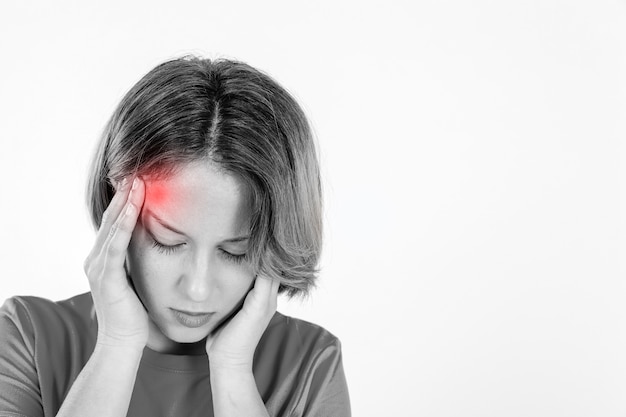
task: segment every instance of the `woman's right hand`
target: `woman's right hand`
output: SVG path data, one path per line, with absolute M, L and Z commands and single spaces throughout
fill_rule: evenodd
M 87 275 L 98 320 L 98 344 L 120 347 L 133 347 L 143 349 L 148 340 L 149 326 L 148 314 L 130 284 L 124 266 L 127 250 L 140 211 L 144 201 L 145 186 L 141 178 L 135 178 L 132 182 L 127 179 L 122 182 L 104 213 L 94 246 L 84 263 L 84 269 Z

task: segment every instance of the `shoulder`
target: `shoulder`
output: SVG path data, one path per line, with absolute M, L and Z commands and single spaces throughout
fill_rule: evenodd
M 261 340 L 255 353 L 254 373 L 261 394 L 269 409 L 277 414 L 282 410 L 291 410 L 289 415 L 310 416 L 320 416 L 325 415 L 350 416 L 349 399 L 342 362 L 341 343 L 335 335 L 321 326 L 307 321 L 287 316 L 276 312 Z
M 75 379 L 82 369 L 93 351 L 97 330 L 97 325 L 90 292 L 60 301 L 53 301 L 45 298 L 32 296 L 15 296 L 6 300 L 0 308 L 0 372 L 0 407 L 12 407 L 15 403 L 20 410 L 31 410 L 27 412 L 21 411 L 19 415 L 43 415 L 41 408 L 45 409 L 45 415 L 54 415 Z
M 33 296 L 15 296 L 7 299 L 0 309 L 0 317 L 21 323 L 29 322 L 34 324 L 38 324 L 57 320 L 82 321 L 90 321 L 95 313 L 90 292 L 88 292 L 60 301 L 54 301 L 45 298 Z
M 257 359 L 271 362 L 275 360 L 293 367 L 314 367 L 321 361 L 330 360 L 334 362 L 341 360 L 341 343 L 335 335 L 321 326 L 304 320 L 284 315 L 282 313 L 276 312 L 259 343 L 256 355 Z
M 7 299 L 0 308 L 0 325 L 4 328 L 8 327 L 19 332 L 26 343 L 34 343 L 36 338 L 38 342 L 58 342 L 64 339 L 71 338 L 78 334 L 85 336 L 94 333 L 96 321 L 91 294 L 87 292 L 61 301 L 53 301 L 45 298 L 33 296 L 15 296 Z
M 267 336 L 288 341 L 299 346 L 300 348 L 304 348 L 314 346 L 319 348 L 323 348 L 329 346 L 340 346 L 340 341 L 335 335 L 321 326 L 304 320 L 284 315 L 277 311 L 269 324 L 266 333 Z
M 27 296 L 23 295 L 15 296 L 6 299 L 0 310 L 1 312 L 12 311 L 20 308 L 24 308 L 30 311 L 50 311 L 66 309 L 92 308 L 93 304 L 90 292 L 86 292 L 61 301 L 54 301 L 46 298 L 35 296 Z

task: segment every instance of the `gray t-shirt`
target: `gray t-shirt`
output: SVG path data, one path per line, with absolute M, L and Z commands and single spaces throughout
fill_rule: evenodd
M 63 301 L 56 302 L 37 297 L 23 296 L 9 298 L 0 309 L 0 417 L 55 417 L 75 379 L 88 360 L 95 347 L 97 332 L 97 322 L 91 294 L 85 293 Z M 349 397 L 343 368 L 340 342 L 334 335 L 319 326 L 283 315 L 277 312 L 270 322 L 257 347 L 254 358 L 253 372 L 259 392 L 271 416 L 350 417 Z M 146 347 L 141 360 L 127 416 L 186 416 L 213 416 L 212 399 L 207 355 L 175 355 L 159 353 Z

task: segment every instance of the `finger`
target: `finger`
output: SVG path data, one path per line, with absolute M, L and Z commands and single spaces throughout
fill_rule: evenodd
M 116 192 L 113 197 L 106 210 L 104 211 L 94 246 L 95 255 L 101 252 L 102 247 L 108 236 L 112 225 L 116 222 L 126 203 L 127 202 L 132 183 L 132 178 L 126 177 L 121 182 L 117 188 Z
M 269 298 L 270 296 L 270 304 L 272 307 L 273 311 L 275 311 L 277 307 L 278 292 L 280 285 L 280 280 L 276 279 L 277 278 L 272 278 L 272 280 Z
M 259 300 L 262 300 L 266 303 L 272 307 L 276 304 L 277 297 L 280 281 L 275 278 L 271 278 L 267 276 L 259 275 L 255 281 L 254 290 L 257 294 Z
M 131 188 L 133 177 L 126 177 L 115 186 L 115 192 L 113 197 L 103 215 L 100 227 L 109 226 L 114 223 L 122 209 L 128 197 Z
M 273 278 L 272 281 L 271 294 L 273 297 L 277 297 L 280 285 L 280 280 L 275 278 Z
M 129 195 L 128 200 L 116 221 L 111 227 L 103 248 L 105 256 L 106 262 L 109 266 L 118 264 L 122 268 L 126 253 L 132 234 L 137 222 L 138 216 L 144 201 L 145 193 L 145 186 L 143 182 L 140 178 L 135 178 L 132 189 Z
M 272 278 L 260 274 L 256 276 L 253 289 L 260 297 L 267 298 L 270 292 L 272 283 Z

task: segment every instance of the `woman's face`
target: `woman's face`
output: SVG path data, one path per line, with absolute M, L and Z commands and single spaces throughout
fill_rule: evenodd
M 145 178 L 146 192 L 145 201 L 129 245 L 127 256 L 128 269 L 138 294 L 149 313 L 150 321 L 149 348 L 166 353 L 202 352 L 205 337 L 240 307 L 246 295 L 253 285 L 254 272 L 244 257 L 247 251 L 250 211 L 244 187 L 236 177 L 219 172 L 211 162 L 200 162 L 187 165 L 168 179 L 155 181 Z M 179 344 L 199 342 L 192 346 Z

